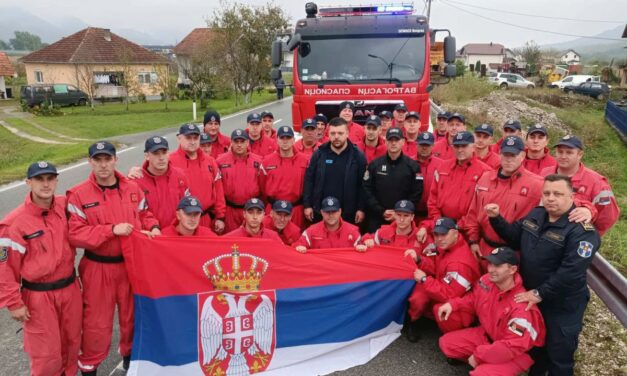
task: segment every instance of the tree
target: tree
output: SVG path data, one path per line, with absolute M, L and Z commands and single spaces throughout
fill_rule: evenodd
M 157 64 L 153 66 L 153 70 L 156 74 L 156 81 L 153 85 L 157 89 L 165 103 L 165 109 L 168 110 L 168 101 L 176 95 L 176 81 L 177 79 L 174 75 L 174 77 L 170 74 L 171 70 L 169 64 Z
M 0 50 L 7 50 L 11 49 L 11 48 L 10 44 L 4 41 L 5 40 L 0 40 Z
M 481 64 L 480 60 L 477 60 L 475 64 L 474 70 L 475 74 L 479 75 L 480 73 L 481 68 Z
M 236 3 L 223 2 L 220 9 L 214 12 L 213 21 L 209 24 L 216 33 L 212 47 L 213 61 L 221 72 L 225 73 L 229 78 L 235 91 L 236 99 L 236 106 L 239 102 L 239 94 L 243 95 L 243 103 L 249 103 L 252 94 L 257 87 L 269 81 L 271 45 L 277 34 L 287 28 L 288 20 L 282 9 L 278 6 L 269 3 L 263 6 L 257 7 Z
M 133 51 L 127 48 L 123 47 L 116 51 L 122 70 L 122 74 L 121 85 L 125 90 L 124 98 L 127 112 L 129 108 L 129 100 L 132 95 L 139 94 L 140 90 L 137 78 L 136 77 L 137 73 L 133 66 L 134 56 Z
M 97 90 L 96 84 L 93 65 L 87 64 L 81 64 L 76 66 L 77 81 L 81 90 L 85 91 L 89 98 L 90 106 L 93 111 L 94 107 L 94 98 Z
M 212 41 L 209 40 L 199 46 L 189 58 L 189 60 L 181 60 L 181 68 L 190 82 L 192 94 L 194 101 L 199 100 L 201 96 L 212 95 L 219 87 L 225 87 L 228 77 L 221 73 L 214 62 L 220 58 L 213 52 L 211 45 Z
M 539 68 L 541 64 L 542 52 L 537 44 L 532 40 L 527 42 L 526 42 L 524 46 L 517 51 L 527 63 L 527 71 L 530 75 L 538 72 Z
M 10 38 L 9 42 L 14 50 L 36 51 L 48 45 L 42 42 L 39 36 L 30 33 L 25 31 L 14 31 L 15 38 Z
M 456 75 L 457 77 L 461 77 L 464 76 L 466 68 L 466 66 L 463 60 L 458 59 L 455 61 L 456 71 Z

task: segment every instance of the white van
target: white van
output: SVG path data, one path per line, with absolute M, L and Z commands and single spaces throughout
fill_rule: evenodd
M 569 86 L 578 86 L 582 83 L 587 82 L 600 82 L 600 76 L 584 75 L 572 75 L 564 78 L 560 80 L 554 82 L 548 87 L 557 87 L 562 90 Z

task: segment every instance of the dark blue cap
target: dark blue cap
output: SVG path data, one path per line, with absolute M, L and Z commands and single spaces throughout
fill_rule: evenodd
M 257 198 L 252 198 L 248 200 L 247 200 L 245 204 L 244 205 L 244 210 L 247 210 L 255 208 L 259 209 L 263 211 L 265 210 L 265 205 L 261 199 Z
M 372 115 L 367 118 L 367 119 L 364 126 L 371 125 L 373 125 L 377 127 L 381 126 L 381 121 L 379 117 L 375 115 Z
M 264 117 L 272 117 L 270 118 L 274 119 L 274 116 L 272 112 L 268 111 L 262 111 L 260 115 L 260 116 L 263 120 Z
M 417 140 L 417 144 L 422 145 L 433 145 L 435 142 L 434 135 L 430 132 L 421 132 L 418 136 Z
M 260 114 L 256 113 L 252 113 L 247 116 L 247 123 L 255 122 L 259 123 L 261 122 L 261 118 Z
M 200 135 L 202 133 L 198 126 L 194 124 L 190 123 L 188 123 L 180 126 L 179 130 L 178 135 L 183 135 L 196 134 Z
M 476 127 L 474 130 L 475 133 L 482 133 L 490 135 L 488 136 L 493 136 L 494 131 L 492 126 L 484 123 Z
M 453 119 L 457 119 L 463 123 L 465 124 L 465 117 L 461 114 L 456 112 L 451 114 L 448 117 L 448 121 L 449 121 Z
M 453 138 L 452 145 L 466 145 L 475 143 L 474 136 L 471 132 L 466 131 L 462 131 L 457 133 L 457 135 Z
M 207 111 L 204 115 L 203 125 L 209 123 L 207 122 L 214 121 L 220 123 L 221 121 L 219 113 L 215 111 L 209 110 L 211 111 Z
M 58 175 L 57 169 L 54 165 L 44 161 L 40 161 L 38 162 L 32 163 L 29 167 L 27 171 L 27 178 L 30 179 L 36 176 L 45 174 L 49 174 Z
M 481 257 L 486 260 L 490 263 L 494 265 L 501 265 L 506 263 L 512 265 L 518 265 L 519 261 L 518 257 L 516 253 L 512 248 L 506 247 L 500 247 L 492 250 L 490 254 Z
M 240 129 L 235 129 L 231 134 L 231 140 L 242 139 L 249 140 L 249 136 L 248 135 L 244 130 Z
M 403 134 L 401 129 L 400 128 L 392 127 L 388 129 L 386 135 L 386 140 L 389 140 L 394 138 L 401 139 L 403 138 Z
M 506 129 L 518 130 L 520 131 L 522 129 L 521 124 L 518 120 L 509 119 L 503 124 L 503 128 Z
M 215 139 L 212 139 L 208 134 L 204 133 L 203 132 L 200 136 L 200 144 L 202 145 L 209 144 L 213 144 L 215 141 Z
M 500 148 L 500 153 L 507 153 L 518 154 L 525 150 L 525 144 L 523 140 L 519 137 L 515 136 L 508 136 L 502 141 Z
M 202 213 L 203 211 L 202 206 L 200 202 L 196 197 L 192 196 L 187 196 L 182 198 L 179 202 L 177 206 L 177 210 L 183 210 L 186 214 L 197 213 Z
M 407 112 L 408 110 L 405 104 L 404 103 L 400 103 L 395 106 L 394 111 L 403 111 Z
M 581 140 L 577 137 L 573 135 L 567 135 L 563 137 L 559 140 L 559 142 L 554 146 L 564 146 L 572 148 L 577 148 L 581 150 L 583 150 L 583 144 Z
M 276 200 L 272 206 L 272 210 L 278 213 L 279 212 L 283 212 L 289 214 L 293 213 L 292 212 L 293 206 L 291 202 L 283 200 Z
M 88 150 L 90 158 L 96 155 L 101 154 L 106 154 L 111 156 L 115 156 L 116 154 L 116 148 L 110 142 L 106 141 L 100 141 L 91 145 Z
M 419 120 L 420 120 L 420 115 L 419 113 L 414 111 L 411 111 L 406 114 L 406 119 L 409 118 L 415 118 Z
M 322 200 L 321 207 L 321 211 L 327 212 L 331 212 L 340 210 L 341 208 L 340 202 L 337 198 L 330 196 L 328 196 Z
M 449 115 L 447 112 L 443 111 L 444 112 L 439 112 L 437 115 L 437 119 L 448 119 Z
M 355 106 L 353 102 L 351 101 L 344 101 L 339 104 L 340 112 L 344 109 L 349 109 L 354 110 Z
M 453 229 L 458 229 L 456 222 L 452 219 L 447 217 L 442 217 L 437 220 L 436 221 L 433 229 L 433 233 L 441 234 L 445 234 L 449 231 Z
M 393 210 L 399 212 L 414 213 L 415 209 L 415 208 L 414 204 L 410 201 L 406 200 L 401 200 L 397 202 L 396 203 Z
M 149 137 L 145 142 L 145 148 L 144 152 L 153 152 L 162 149 L 164 149 L 168 150 L 170 148 L 166 139 L 160 136 Z
M 294 138 L 294 132 L 292 128 L 288 126 L 282 126 L 278 128 L 277 133 L 277 138 L 286 137 Z
M 310 118 L 303 120 L 302 127 L 303 129 L 308 128 L 315 128 L 317 127 L 316 122 L 314 119 Z
M 529 135 L 533 133 L 541 133 L 545 135 L 546 136 L 548 135 L 548 131 L 546 127 L 541 124 L 536 124 L 531 126 L 530 126 L 528 130 L 527 135 Z
M 380 118 L 385 117 L 389 119 L 392 119 L 393 117 L 392 113 L 388 111 L 381 111 L 379 114 L 379 116 Z
M 314 119 L 317 122 L 324 122 L 325 124 L 328 123 L 328 119 L 327 118 L 324 114 L 320 113 L 315 116 Z

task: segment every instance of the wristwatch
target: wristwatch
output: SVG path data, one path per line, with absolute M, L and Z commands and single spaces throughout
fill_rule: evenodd
M 426 282 L 427 278 L 427 276 L 424 276 L 420 278 L 420 283 L 423 284 Z
M 533 289 L 532 291 L 531 289 L 532 294 L 537 298 L 541 300 L 540 301 L 542 300 L 542 296 L 541 298 L 539 291 L 537 289 Z

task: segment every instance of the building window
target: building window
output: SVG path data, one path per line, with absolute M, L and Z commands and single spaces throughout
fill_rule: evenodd
M 156 73 L 152 72 L 148 72 L 144 73 L 140 73 L 138 76 L 138 82 L 141 84 L 155 84 L 157 81 L 157 77 Z
M 43 77 L 43 73 L 40 71 L 35 71 L 35 79 L 36 83 L 42 83 L 44 82 Z

